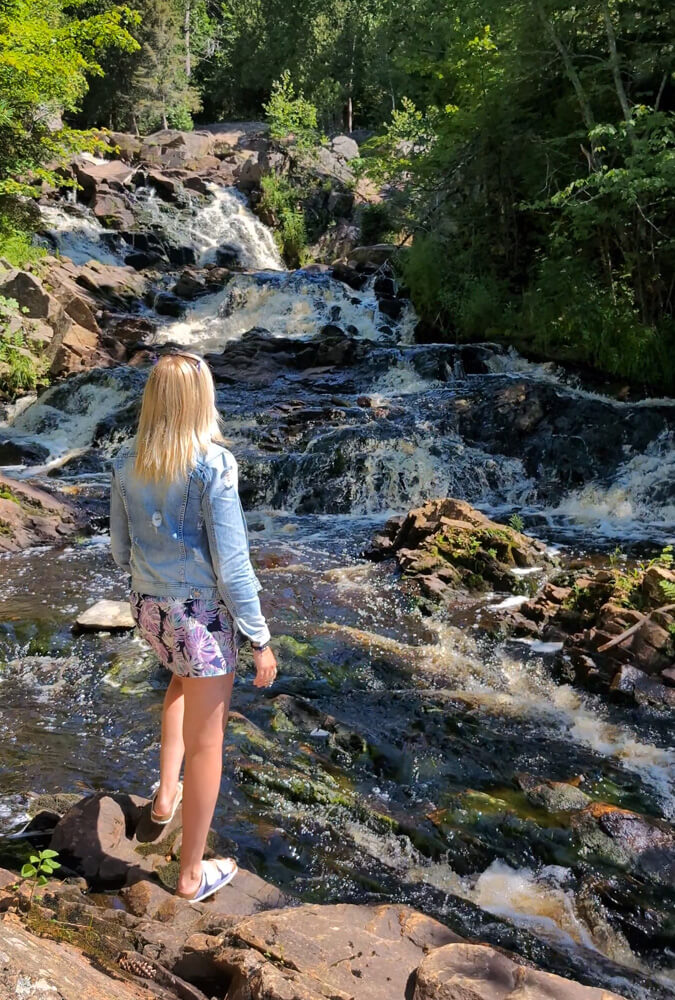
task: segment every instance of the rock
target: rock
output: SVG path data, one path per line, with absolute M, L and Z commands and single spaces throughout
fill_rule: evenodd
M 130 314 L 111 314 L 108 323 L 108 328 L 114 337 L 127 345 L 131 345 L 151 339 L 156 332 L 157 326 L 151 319 Z
M 345 135 L 337 135 L 331 141 L 331 148 L 335 154 L 343 159 L 348 161 L 359 157 L 360 153 L 358 144 L 355 140 Z
M 34 465 L 42 463 L 48 458 L 49 453 L 48 449 L 41 445 L 32 441 L 25 441 L 15 438 L 0 438 L 0 466 L 25 465 Z
M 170 292 L 159 292 L 154 301 L 154 306 L 155 310 L 158 314 L 178 318 L 184 314 L 186 307 L 184 302 L 174 294 Z
M 91 293 L 92 300 L 101 304 L 120 306 L 136 305 L 143 296 L 146 288 L 146 280 L 131 268 L 113 265 L 108 265 L 95 261 L 90 261 L 86 265 L 74 268 L 75 284 Z
M 130 629 L 136 627 L 128 602 L 102 599 L 98 601 L 80 614 L 76 620 L 76 624 L 80 629 L 97 631 L 108 630 Z
M 405 576 L 414 578 L 426 596 L 437 597 L 449 587 L 477 591 L 495 587 L 500 590 L 517 591 L 521 589 L 521 579 L 513 570 L 528 568 L 545 568 L 551 565 L 544 544 L 509 527 L 492 521 L 465 502 L 447 498 L 430 501 L 408 513 L 402 523 L 397 519 L 388 521 L 382 534 L 376 537 L 366 553 L 367 557 L 376 560 L 394 555 Z
M 241 266 L 241 248 L 234 244 L 223 244 L 215 250 L 215 262 L 218 267 L 227 268 L 237 268 Z
M 662 584 L 666 583 L 675 585 L 675 571 L 662 566 L 655 565 L 648 568 L 644 574 L 641 584 L 641 591 L 647 603 L 647 607 L 656 607 L 670 603 L 666 598 Z
M 120 230 L 128 228 L 134 225 L 134 215 L 126 199 L 121 195 L 97 188 L 91 201 L 91 210 L 98 220 L 109 229 Z
M 142 251 L 138 250 L 126 255 L 124 259 L 124 264 L 131 267 L 138 272 L 149 268 L 155 268 L 163 262 L 163 258 L 161 254 L 150 251 Z
M 227 1000 L 270 1000 L 274 997 L 321 998 L 328 997 L 351 998 L 358 994 L 359 1000 L 390 1000 L 405 996 L 411 976 L 427 951 L 460 939 L 444 925 L 404 905 L 361 906 L 350 904 L 307 905 L 281 910 L 272 910 L 239 922 L 235 931 L 237 942 L 260 954 L 256 956 L 227 947 L 214 956 L 214 961 L 233 977 Z M 291 975 L 286 991 L 282 993 L 273 962 L 281 963 L 299 976 Z M 256 962 L 256 974 L 252 975 L 251 960 Z M 269 960 L 263 965 L 259 962 L 263 955 Z
M 572 811 L 582 809 L 591 803 L 591 797 L 574 785 L 566 782 L 552 781 L 543 782 L 529 775 L 519 775 L 518 782 L 529 802 L 550 812 Z
M 111 150 L 128 163 L 136 161 L 140 154 L 142 146 L 142 141 L 140 137 L 126 133 L 114 132 L 108 132 L 104 134 L 104 139 L 109 143 Z
M 56 543 L 85 528 L 85 517 L 74 504 L 26 482 L 18 482 L 0 474 L 0 552 L 14 552 L 36 545 Z
M 666 823 L 605 803 L 593 802 L 584 809 L 571 814 L 571 825 L 587 856 L 594 854 L 603 861 L 620 867 L 631 868 L 635 867 L 641 874 L 657 884 L 671 885 L 675 879 L 675 833 Z
M 171 264 L 177 267 L 189 266 L 197 264 L 197 254 L 194 248 L 189 246 L 168 246 L 167 251 L 168 257 Z
M 665 684 L 675 688 L 675 666 L 665 668 L 661 673 L 661 677 Z
M 585 986 L 552 974 L 518 964 L 509 957 L 487 946 L 464 943 L 454 943 L 435 949 L 420 962 L 416 976 L 412 1000 L 623 1000 L 617 994 L 601 989 Z
M 630 695 L 639 704 L 651 704 L 675 709 L 675 692 L 673 688 L 659 682 L 636 667 L 627 664 L 623 664 L 612 680 L 610 687 L 611 691 Z M 675 677 L 674 668 L 666 668 L 672 670 Z
M 41 281 L 34 275 L 28 272 L 13 268 L 10 272 L 0 273 L 0 296 L 15 299 L 25 315 L 35 318 L 47 318 L 50 313 L 50 295 L 43 287 Z
M 98 334 L 73 323 L 65 334 L 60 338 L 50 366 L 50 374 L 55 377 L 94 367 L 105 367 L 115 363 L 119 358 L 115 358 L 115 353 L 103 349 L 101 338 Z
M 374 269 L 389 261 L 394 256 L 397 251 L 397 247 L 393 244 L 377 244 L 370 246 L 365 246 L 354 248 L 348 255 L 347 262 L 351 267 L 360 268 L 370 267 Z
M 131 839 L 127 834 L 128 828 L 137 828 L 146 801 L 134 796 L 97 793 L 82 800 L 69 809 L 56 826 L 50 842 L 50 848 L 58 852 L 61 860 L 96 886 L 119 886 L 135 881 L 143 871 L 152 870 L 152 860 L 135 852 Z
M 379 299 L 378 305 L 380 312 L 393 320 L 397 320 L 400 316 L 403 310 L 405 303 L 401 300 L 397 298 L 385 298 L 383 297 Z
M 183 132 L 166 128 L 143 138 L 140 156 L 142 160 L 159 165 L 165 170 L 169 168 L 181 168 L 194 169 L 200 159 L 210 154 L 214 147 L 214 139 L 212 135 L 206 132 Z
M 91 201 L 100 187 L 105 187 L 121 189 L 128 184 L 136 169 L 120 160 L 111 160 L 101 164 L 94 164 L 86 160 L 76 159 L 73 163 L 73 168 L 78 182 L 85 196 L 85 200 Z
M 327 204 L 327 210 L 334 218 L 345 218 L 351 215 L 354 205 L 354 195 L 352 191 L 346 190 L 334 189 L 329 193 Z
M 342 282 L 355 290 L 361 290 L 365 285 L 367 281 L 367 277 L 356 270 L 345 262 L 338 260 L 332 264 L 332 274 L 335 279 Z
M 205 281 L 195 273 L 185 270 L 181 274 L 171 290 L 173 294 L 182 298 L 194 299 L 208 291 Z
M 7 998 L 23 998 L 27 1000 L 135 1000 L 147 1000 L 149 990 L 143 985 L 113 977 L 100 970 L 100 962 L 93 963 L 78 949 L 65 940 L 53 941 L 30 934 L 15 915 L 5 913 L 0 920 L 0 995 Z
M 182 188 L 182 184 L 177 178 L 168 176 L 160 171 L 151 169 L 144 174 L 148 185 L 154 188 L 162 199 L 171 202 L 177 201 L 180 195 Z

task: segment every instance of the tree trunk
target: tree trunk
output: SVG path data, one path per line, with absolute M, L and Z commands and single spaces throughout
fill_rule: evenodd
M 185 45 L 185 70 L 188 80 L 190 79 L 192 67 L 191 64 L 191 4 L 190 0 L 186 0 L 185 9 L 184 27 Z
M 585 126 L 589 133 L 595 125 L 593 113 L 582 83 L 568 50 L 557 32 L 553 23 L 547 16 L 541 4 L 537 2 L 536 7 L 537 13 L 545 29 L 551 37 L 552 41 L 562 60 L 566 73 L 575 92 Z
M 624 119 L 629 127 L 629 137 L 633 143 L 632 132 L 630 128 L 632 119 L 630 107 L 622 79 L 615 32 L 608 6 L 606 1 L 603 5 L 603 16 L 608 43 L 611 68 L 617 95 Z

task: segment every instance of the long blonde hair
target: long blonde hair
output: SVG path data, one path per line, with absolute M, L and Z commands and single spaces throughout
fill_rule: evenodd
M 185 352 L 162 356 L 153 367 L 144 390 L 137 434 L 137 451 L 134 470 L 140 478 L 156 482 L 171 481 L 188 474 L 195 464 L 200 453 L 204 452 L 212 441 L 224 442 L 220 424 L 220 417 L 216 408 L 213 377 L 207 363 L 197 355 Z

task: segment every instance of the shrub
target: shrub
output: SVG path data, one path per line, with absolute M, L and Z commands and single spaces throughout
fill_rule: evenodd
M 280 139 L 292 136 L 299 147 L 308 148 L 318 145 L 322 139 L 318 128 L 316 107 L 303 96 L 302 92 L 296 92 L 288 70 L 282 73 L 281 78 L 273 83 L 269 101 L 263 106 L 270 125 L 270 134 L 273 138 Z
M 275 237 L 286 264 L 292 268 L 301 267 L 306 257 L 307 237 L 306 223 L 303 210 L 298 206 L 298 191 L 287 181 L 270 174 L 263 177 L 261 183 L 262 197 L 258 207 L 261 215 L 273 218 L 275 226 Z
M 385 242 L 387 236 L 391 233 L 393 226 L 389 208 L 385 202 L 367 204 L 361 209 L 360 228 L 360 238 L 363 245 L 370 245 Z

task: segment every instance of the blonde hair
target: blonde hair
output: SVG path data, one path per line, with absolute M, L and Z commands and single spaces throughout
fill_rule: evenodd
M 162 356 L 152 369 L 144 390 L 137 434 L 137 452 L 134 471 L 140 478 L 156 482 L 171 481 L 188 474 L 195 464 L 200 453 L 205 452 L 212 441 L 224 442 L 215 401 L 215 392 L 212 374 L 206 362 L 197 355 L 185 352 Z

